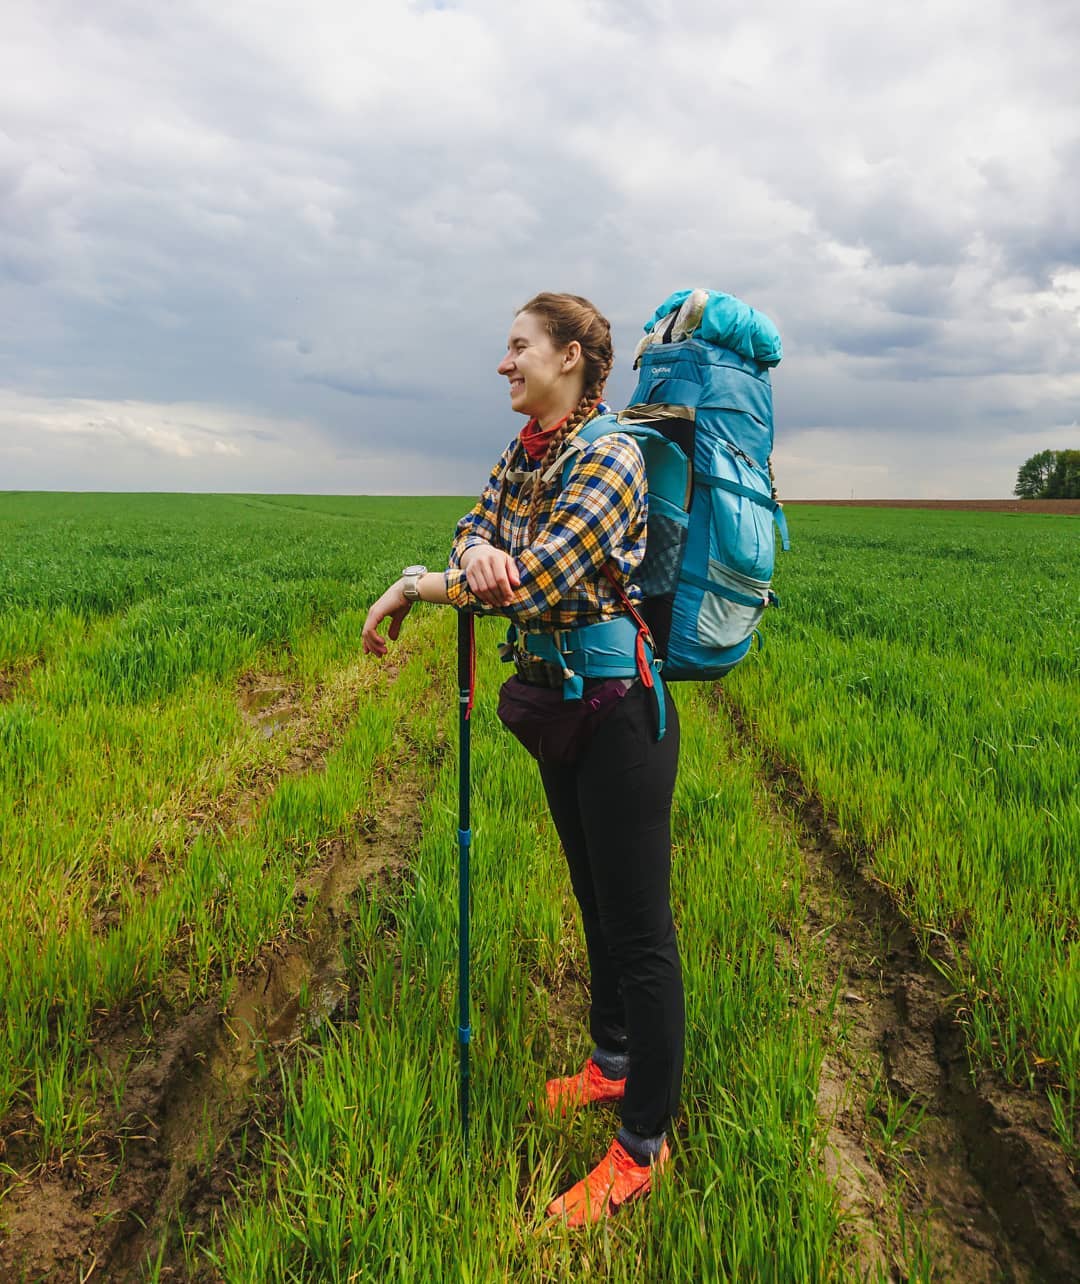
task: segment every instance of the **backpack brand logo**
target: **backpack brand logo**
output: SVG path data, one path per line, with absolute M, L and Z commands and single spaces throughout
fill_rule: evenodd
M 651 373 L 654 375 L 667 375 L 671 373 L 673 367 L 667 366 L 653 366 Z

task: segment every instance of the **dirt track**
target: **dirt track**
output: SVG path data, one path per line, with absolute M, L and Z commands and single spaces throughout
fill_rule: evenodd
M 161 1279 L 189 1278 L 177 1240 L 176 1216 L 181 1214 L 191 1236 L 210 1226 L 230 1193 L 235 1139 L 279 1090 L 264 1065 L 289 1054 L 305 1031 L 332 1015 L 344 997 L 342 945 L 350 919 L 350 902 L 363 885 L 400 879 L 418 837 L 418 784 L 403 759 L 374 792 L 377 810 L 321 844 L 322 859 L 297 885 L 296 902 L 310 907 L 305 930 L 267 943 L 256 961 L 239 980 L 226 1006 L 211 999 L 180 1015 L 163 1008 L 154 1016 L 155 1034 L 148 1044 L 142 1020 L 133 1013 L 105 1017 L 95 1039 L 95 1059 L 111 1075 L 132 1064 L 121 1100 L 100 1102 L 100 1125 L 87 1152 L 45 1167 L 36 1161 L 30 1117 L 13 1119 L 0 1136 L 0 1152 L 15 1176 L 4 1203 L 5 1224 L 0 1229 L 0 1280 L 140 1280 L 148 1259 L 167 1249 Z M 287 734 L 291 750 L 280 768 L 261 772 L 245 790 L 196 815 L 208 826 L 224 831 L 249 825 L 255 810 L 284 776 L 322 770 L 334 734 L 319 730 L 313 709 L 300 706 L 298 687 L 273 676 L 246 673 L 238 681 L 238 702 L 244 720 L 264 738 Z M 392 682 L 400 668 L 392 664 L 383 671 Z
M 871 871 L 866 855 L 843 847 L 823 806 L 792 766 L 765 752 L 763 762 L 782 824 L 794 823 L 807 870 L 802 896 L 807 909 L 806 932 L 782 946 L 794 953 L 821 951 L 828 985 L 840 998 L 832 1020 L 845 1032 L 827 1052 L 820 1075 L 818 1109 L 829 1131 L 825 1163 L 855 1238 L 862 1271 L 870 1277 L 904 1278 L 898 1208 L 926 1226 L 940 1278 L 975 1284 L 994 1281 L 1080 1280 L 1080 1183 L 1056 1140 L 1045 1096 L 1008 1085 L 990 1070 L 970 1072 L 961 1003 L 943 975 L 954 961 L 949 944 L 936 936 L 923 945 Z M 755 743 L 753 726 L 722 692 L 717 698 L 746 742 Z
M 823 506 L 904 508 L 1026 514 L 1045 514 L 1067 516 L 1080 516 L 1080 499 L 1062 500 L 1023 500 L 1009 499 L 948 500 L 918 499 L 860 500 L 785 500 L 785 505 L 798 506 L 810 505 Z

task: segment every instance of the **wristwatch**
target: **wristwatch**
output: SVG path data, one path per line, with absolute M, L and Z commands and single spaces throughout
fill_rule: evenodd
M 428 568 L 423 565 L 412 565 L 405 568 L 402 573 L 404 580 L 403 593 L 406 600 L 412 602 L 420 600 L 418 585 L 419 578 L 426 573 Z

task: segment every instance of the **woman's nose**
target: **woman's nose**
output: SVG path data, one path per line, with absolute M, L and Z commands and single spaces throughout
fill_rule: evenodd
M 497 367 L 497 373 L 502 374 L 508 374 L 513 367 L 513 360 L 511 354 L 508 352 Z

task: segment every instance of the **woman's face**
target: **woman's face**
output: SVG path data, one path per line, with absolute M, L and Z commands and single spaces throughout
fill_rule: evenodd
M 542 427 L 547 427 L 573 410 L 579 400 L 584 377 L 580 345 L 575 342 L 564 348 L 556 347 L 539 316 L 523 311 L 515 319 L 508 338 L 507 353 L 496 371 L 509 379 L 511 408 L 515 411 L 538 419 Z

